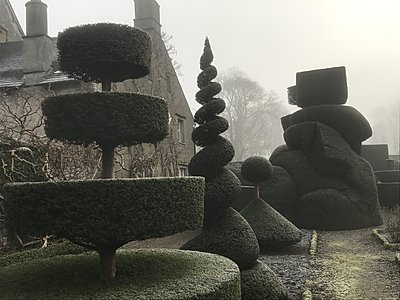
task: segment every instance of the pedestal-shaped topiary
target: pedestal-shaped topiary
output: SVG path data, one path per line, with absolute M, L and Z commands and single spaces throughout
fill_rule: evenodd
M 4 188 L 9 226 L 38 236 L 52 233 L 99 252 L 101 274 L 104 279 L 112 279 L 116 274 L 115 255 L 117 249 L 131 240 L 137 240 L 168 235 L 185 230 L 198 228 L 202 224 L 204 178 L 180 178 L 111 180 L 114 176 L 114 150 L 116 146 L 127 146 L 142 143 L 157 143 L 168 135 L 168 106 L 164 99 L 142 94 L 110 92 L 112 82 L 122 81 L 126 79 L 143 77 L 149 73 L 151 56 L 151 41 L 149 36 L 141 30 L 124 25 L 110 24 L 95 24 L 70 28 L 61 33 L 58 40 L 60 67 L 72 77 L 86 81 L 102 82 L 103 92 L 74 94 L 50 97 L 45 100 L 42 107 L 45 118 L 45 131 L 50 138 L 84 145 L 96 142 L 102 150 L 102 179 L 87 181 L 36 183 L 9 185 Z
M 241 277 L 242 299 L 265 299 L 264 295 L 270 295 L 270 299 L 285 299 L 287 292 L 281 283 L 275 290 L 272 287 L 278 280 L 273 272 L 259 279 L 253 279 L 261 272 L 257 260 L 260 250 L 255 233 L 247 221 L 234 209 L 230 207 L 239 196 L 241 189 L 240 180 L 225 166 L 234 158 L 234 149 L 231 143 L 220 135 L 228 129 L 229 125 L 225 118 L 217 116 L 225 110 L 225 100 L 215 97 L 222 89 L 220 84 L 212 81 L 217 75 L 217 68 L 212 65 L 213 55 L 208 38 L 206 39 L 203 53 L 200 59 L 200 68 L 202 72 L 198 75 L 197 83 L 200 90 L 196 95 L 196 99 L 202 106 L 195 114 L 195 121 L 199 126 L 192 132 L 192 139 L 197 146 L 204 148 L 191 159 L 189 166 L 189 174 L 197 176 L 204 176 L 206 181 L 205 196 L 204 227 L 200 234 L 182 246 L 183 249 L 203 251 L 218 254 L 229 258 L 238 264 L 241 271 L 248 270 L 246 274 Z M 257 293 L 261 298 L 253 298 Z M 261 268 L 263 272 L 267 268 Z M 274 277 L 273 281 L 268 279 Z

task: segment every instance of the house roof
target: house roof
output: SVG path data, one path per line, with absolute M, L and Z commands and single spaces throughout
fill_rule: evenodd
M 23 36 L 25 35 L 23 30 L 16 15 L 14 10 L 9 0 L 5 0 L 5 4 L 9 7 L 10 13 L 11 11 L 13 21 L 14 21 L 17 26 L 19 33 L 20 31 L 21 36 Z

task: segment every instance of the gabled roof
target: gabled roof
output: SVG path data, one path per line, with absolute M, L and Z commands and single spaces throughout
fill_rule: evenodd
M 3 10 L 8 11 L 11 13 L 11 17 L 12 21 L 16 24 L 17 29 L 22 38 L 25 34 L 21 26 L 13 8 L 9 0 L 0 0 L 0 9 L 5 9 Z M 6 7 L 1 7 L 4 5 Z M 1 23 L 0 25 L 1 27 Z

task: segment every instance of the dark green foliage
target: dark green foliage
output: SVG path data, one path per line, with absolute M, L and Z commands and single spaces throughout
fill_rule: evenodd
M 60 256 L 49 259 L 41 259 L 21 264 L 16 264 L 0 269 L 0 294 L 2 299 L 123 299 L 211 299 L 240 300 L 240 276 L 238 268 L 232 261 L 219 256 L 196 252 L 161 249 L 142 249 L 133 251 L 122 251 L 117 253 L 117 258 L 119 265 L 118 274 L 114 280 L 106 285 L 99 281 L 96 270 L 98 262 L 96 255 L 91 254 Z
M 350 185 L 341 178 L 335 177 L 329 177 L 320 175 L 315 169 L 304 153 L 298 150 L 285 150 L 281 147 L 282 150 L 273 153 L 270 158 L 271 164 L 284 168 L 290 175 L 296 186 L 297 195 L 301 196 L 307 193 L 323 188 L 333 188 L 339 190 L 345 190 L 350 188 Z
M 224 100 L 219 98 L 213 98 L 213 100 L 211 101 L 199 108 L 199 110 L 195 113 L 194 120 L 196 123 L 201 124 L 205 123 L 207 120 L 211 120 L 217 115 L 221 113 L 225 110 L 226 105 Z
M 131 240 L 140 240 L 152 237 L 160 237 L 190 229 L 195 229 L 202 225 L 203 216 L 204 178 L 159 178 L 108 180 L 10 184 L 4 186 L 4 193 L 6 200 L 7 223 L 10 228 L 36 236 L 44 236 L 50 233 L 63 237 L 92 249 L 98 249 L 104 246 L 114 250 Z
M 43 112 L 46 117 L 45 129 L 48 136 L 53 139 L 64 140 L 78 144 L 87 144 L 95 142 L 101 145 L 109 145 L 113 146 L 122 145 L 134 145 L 140 143 L 155 143 L 160 141 L 166 137 L 168 133 L 168 105 L 166 101 L 162 99 L 148 95 L 124 93 L 82 93 L 49 97 L 43 103 Z
M 221 168 L 228 164 L 234 156 L 234 149 L 231 143 L 226 139 L 220 136 L 218 136 L 213 144 L 207 146 L 197 153 L 191 160 L 188 166 L 189 173 L 194 176 L 203 176 L 210 179 L 216 176 L 221 170 Z
M 382 224 L 382 219 L 380 214 L 379 205 L 376 201 L 374 195 L 367 197 L 358 193 L 353 189 L 345 191 L 340 191 L 332 189 L 321 189 L 307 194 L 301 197 L 298 202 L 296 222 L 298 227 L 302 228 L 322 230 L 347 230 L 370 227 L 376 226 Z
M 103 81 L 119 82 L 128 79 L 140 78 L 149 74 L 150 70 L 151 56 L 151 40 L 149 35 L 142 30 L 125 25 L 105 23 L 98 23 L 78 26 L 69 28 L 59 34 L 57 45 L 59 52 L 60 69 L 77 79 L 86 81 L 105 82 Z
M 386 182 L 384 183 L 395 182 L 400 182 L 400 170 L 383 170 L 381 171 L 374 171 L 375 175 L 380 182 Z
M 210 43 L 208 38 L 206 38 L 205 41 L 203 52 L 203 53 L 200 59 L 200 69 L 204 71 L 207 68 L 209 68 L 212 62 L 214 57 L 211 48 Z
M 381 182 L 383 183 L 378 183 L 377 185 L 379 200 L 381 206 L 387 208 L 393 208 L 397 206 L 400 206 L 400 182 Z
M 244 300 L 283 300 L 288 299 L 288 292 L 286 288 L 272 270 L 265 264 L 257 260 L 257 264 L 252 268 L 248 270 L 241 271 L 241 299 Z
M 260 252 L 256 236 L 247 221 L 235 210 L 231 208 L 227 208 L 224 213 L 212 227 L 204 229 L 200 234 L 182 246 L 182 249 L 187 250 L 192 250 L 208 252 L 218 254 L 226 257 L 237 263 L 240 269 L 244 270 L 252 267 L 259 256 Z
M 252 201 L 240 212 L 245 219 L 247 220 L 254 231 L 258 241 L 261 250 L 271 248 L 286 246 L 298 243 L 302 239 L 302 234 L 300 230 L 278 212 L 275 210 L 262 199 L 258 198 L 254 195 Z
M 46 150 L 38 145 L 35 145 L 21 142 L 10 139 L 0 138 L 0 160 L 2 165 L 0 171 L 0 185 L 11 182 L 23 182 L 30 181 L 34 182 L 47 180 L 44 167 L 46 159 Z
M 372 133 L 371 127 L 367 119 L 357 110 L 351 106 L 337 105 L 329 105 L 327 104 L 304 108 L 288 116 L 284 117 L 286 119 L 282 123 L 284 126 L 284 130 L 293 125 L 303 122 L 310 121 L 319 122 L 330 127 L 339 133 L 356 153 L 361 154 L 361 142 L 371 137 Z
M 243 176 L 246 180 L 251 182 L 257 184 L 268 179 L 272 174 L 273 169 L 271 163 L 266 158 L 259 156 L 254 156 L 246 159 L 243 163 L 241 168 L 241 172 Z
M 212 101 L 213 97 L 222 91 L 222 87 L 219 83 L 215 82 L 210 82 L 199 91 L 196 93 L 195 97 L 197 102 L 203 105 L 208 103 Z
M 204 65 L 206 67 L 204 71 L 199 74 L 197 78 L 197 84 L 200 89 L 201 89 L 206 86 L 209 82 L 217 77 L 217 69 L 215 66 L 209 65 L 212 62 L 210 61 L 209 63 Z
M 223 168 L 220 174 L 216 177 L 206 182 L 206 185 L 204 201 L 204 227 L 208 227 L 220 216 L 224 213 L 225 209 L 229 207 L 238 197 L 240 193 L 241 189 L 241 185 L 239 180 L 231 171 L 226 168 Z
M 346 103 L 348 96 L 346 73 L 345 66 L 337 67 L 324 69 L 314 70 L 296 73 L 296 89 L 295 104 L 301 107 L 317 106 L 323 104 L 332 104 L 337 105 Z
M 204 147 L 209 145 L 213 143 L 218 136 L 220 134 L 228 130 L 229 126 L 228 122 L 225 118 L 219 117 L 215 117 L 215 119 L 211 120 L 197 128 L 193 130 L 192 135 L 192 139 L 194 143 L 198 146 Z
M 59 242 L 52 244 L 45 248 L 34 249 L 11 253 L 6 255 L 0 256 L 0 268 L 19 263 L 24 264 L 30 261 L 62 255 L 77 254 L 89 251 L 85 248 L 77 245 L 67 241 L 65 242 Z

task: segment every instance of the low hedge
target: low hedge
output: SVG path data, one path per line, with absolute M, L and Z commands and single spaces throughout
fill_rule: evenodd
M 59 55 L 60 69 L 68 73 L 73 77 L 80 80 L 89 81 L 101 82 L 105 81 L 118 82 L 128 79 L 142 78 L 150 73 L 151 54 L 151 39 L 149 35 L 140 29 L 131 27 L 127 25 L 106 23 L 98 23 L 78 26 L 69 28 L 58 35 L 57 46 L 59 50 Z
M 119 251 L 116 256 L 119 265 L 118 272 L 114 280 L 106 285 L 100 281 L 94 269 L 98 268 L 98 257 L 94 254 L 70 255 L 32 261 L 24 264 L 11 265 L 0 269 L 0 294 L 3 299 L 158 299 L 213 299 L 240 300 L 240 276 L 238 267 L 231 261 L 223 257 L 204 253 L 162 249 L 140 249 L 142 250 Z
M 92 249 L 97 249 L 107 247 L 115 249 L 132 240 L 141 240 L 154 237 L 162 237 L 186 230 L 199 228 L 202 224 L 203 214 L 204 178 L 186 177 L 184 178 L 155 178 L 81 181 L 34 183 L 8 184 L 4 186 L 5 206 L 8 218 L 6 220 L 9 228 L 36 236 L 44 236 L 51 233 Z
M 0 267 L 7 267 L 5 266 L 21 263 L 23 264 L 31 261 L 39 259 L 48 258 L 61 255 L 78 254 L 89 251 L 86 248 L 79 246 L 68 241 L 64 241 L 51 244 L 48 247 L 44 248 L 33 249 L 16 252 L 4 255 L 0 255 Z
M 66 140 L 72 143 L 79 144 L 89 144 L 93 142 L 115 146 L 120 145 L 133 145 L 141 143 L 155 143 L 160 141 L 168 135 L 168 103 L 163 99 L 149 95 L 126 93 L 84 93 L 55 96 L 47 98 L 42 104 L 43 112 L 45 116 L 45 129 L 46 133 L 50 138 L 60 140 Z

